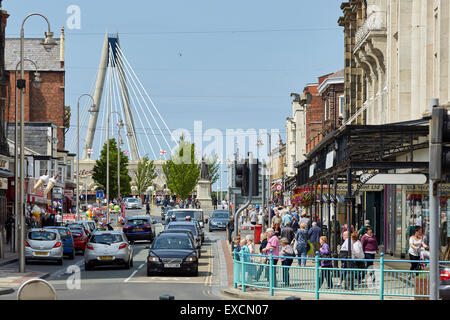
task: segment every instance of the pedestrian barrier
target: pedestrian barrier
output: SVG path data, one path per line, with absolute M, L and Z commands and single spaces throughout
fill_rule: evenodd
M 425 299 L 430 297 L 429 279 L 430 275 L 429 270 L 396 270 L 386 269 L 386 263 L 383 252 L 378 259 L 353 259 L 331 258 L 320 258 L 318 251 L 314 258 L 304 257 L 274 256 L 272 251 L 269 256 L 234 252 L 234 288 L 241 286 L 243 293 L 249 287 L 268 289 L 272 297 L 276 290 L 295 292 L 313 293 L 318 301 L 321 294 L 357 295 L 364 296 L 377 296 L 381 301 L 386 297 Z M 389 260 L 389 262 L 416 263 L 418 261 L 401 260 Z M 323 261 L 331 261 L 334 266 L 324 267 L 320 266 Z M 292 262 L 285 265 L 280 265 L 281 258 Z M 364 267 L 367 262 L 376 263 L 379 267 L 372 265 L 368 268 Z M 441 261 L 440 264 L 450 264 L 450 261 Z M 430 261 L 421 261 L 422 264 L 426 264 Z M 341 266 L 337 267 L 340 261 Z

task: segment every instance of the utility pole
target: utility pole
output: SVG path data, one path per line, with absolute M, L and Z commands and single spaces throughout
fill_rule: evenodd
M 439 296 L 439 284 L 440 280 L 439 271 L 439 254 L 440 250 L 439 231 L 439 223 L 440 218 L 439 209 L 438 186 L 442 179 L 444 179 L 446 174 L 450 172 L 450 148 L 443 145 L 450 142 L 450 119 L 446 108 L 439 107 L 439 99 L 433 99 L 430 103 L 430 110 L 432 114 L 432 119 L 430 125 L 430 133 L 429 172 L 430 185 L 429 189 L 430 203 L 430 283 L 430 300 L 438 300 Z
M 242 212 L 251 204 L 253 195 L 253 173 L 254 175 L 252 163 L 253 165 L 253 156 L 252 152 L 249 152 L 249 167 L 248 184 L 249 188 L 248 189 L 249 194 L 248 197 L 248 201 L 236 212 L 235 217 L 235 235 L 237 236 L 239 232 L 239 217 Z

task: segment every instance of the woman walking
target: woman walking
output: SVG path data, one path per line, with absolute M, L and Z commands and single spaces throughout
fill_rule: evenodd
M 326 270 L 332 268 L 332 261 L 330 260 L 321 260 L 320 262 L 321 270 L 319 278 L 319 287 L 320 289 L 322 285 L 325 278 L 327 279 L 327 286 L 328 290 L 333 288 L 332 271 L 333 270 Z M 329 246 L 327 243 L 327 237 L 325 236 L 321 236 L 319 240 L 321 245 L 319 253 L 320 254 L 320 258 L 331 258 L 331 251 Z
M 293 257 L 295 257 L 295 253 L 292 247 L 290 246 L 289 241 L 287 238 L 282 238 L 280 241 L 282 247 L 280 252 L 280 256 L 284 257 L 288 257 L 286 258 L 282 258 L 281 261 L 283 272 L 283 282 L 286 288 L 289 286 L 289 273 L 290 265 L 291 267 L 293 261 Z
M 364 259 L 368 260 L 365 264 L 365 268 L 368 269 L 372 269 L 374 259 L 379 250 L 378 245 L 376 238 L 373 233 L 373 231 L 371 227 L 366 227 L 366 232 L 361 239 L 361 242 L 364 254 Z M 376 281 L 375 277 L 375 273 L 372 270 L 370 273 L 372 277 L 372 282 Z M 363 276 L 365 277 L 366 272 Z
M 300 223 L 300 228 L 297 232 L 295 236 L 295 238 L 297 242 L 297 253 L 299 258 L 298 260 L 298 264 L 300 267 L 303 261 L 303 266 L 306 266 L 306 258 L 308 250 L 307 245 L 308 247 L 308 234 L 307 227 L 306 223 Z
M 414 235 L 410 237 L 409 242 L 409 251 L 408 251 L 410 258 L 411 261 L 419 261 L 420 259 L 420 250 L 423 246 L 425 249 L 429 247 L 423 242 L 423 240 L 422 227 L 418 226 L 416 226 L 414 230 Z M 420 270 L 420 263 L 418 262 L 411 262 L 411 265 L 410 270 L 412 271 L 416 270 Z M 411 272 L 408 277 L 409 280 L 411 277 Z

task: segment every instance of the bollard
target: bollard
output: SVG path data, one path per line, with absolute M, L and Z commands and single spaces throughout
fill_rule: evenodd
M 318 300 L 319 300 L 319 276 L 320 268 L 319 253 L 320 252 L 316 251 L 315 256 L 315 299 Z
M 380 256 L 380 300 L 384 300 L 384 253 L 381 253 Z

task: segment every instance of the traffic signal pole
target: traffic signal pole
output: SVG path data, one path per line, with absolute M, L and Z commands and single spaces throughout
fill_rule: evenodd
M 235 214 L 235 235 L 236 237 L 239 233 L 239 218 L 242 212 L 251 204 L 253 196 L 253 166 L 252 168 L 253 160 L 253 156 L 252 152 L 249 152 L 249 193 L 248 200 Z
M 430 125 L 430 142 L 429 165 L 429 173 L 430 185 L 429 189 L 430 203 L 430 230 L 429 234 L 430 258 L 430 300 L 439 300 L 439 284 L 440 280 L 439 271 L 439 261 L 440 245 L 439 236 L 440 232 L 439 228 L 440 218 L 439 209 L 438 186 L 440 181 L 445 175 L 448 168 L 446 161 L 447 156 L 447 152 L 442 152 L 447 149 L 442 145 L 449 142 L 450 133 L 448 125 L 449 121 L 448 113 L 446 108 L 440 108 L 438 99 L 433 99 L 430 103 L 430 110 L 432 114 L 432 121 Z

